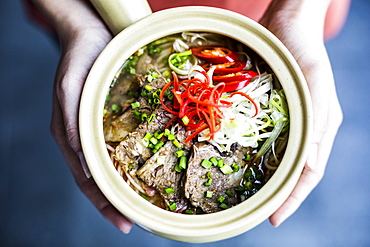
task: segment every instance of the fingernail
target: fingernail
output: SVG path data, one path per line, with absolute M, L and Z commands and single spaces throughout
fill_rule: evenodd
M 77 154 L 79 158 L 81 165 L 86 177 L 89 178 L 91 177 L 91 174 L 86 162 L 86 161 L 82 152 L 78 152 L 78 154 Z
M 127 224 L 127 222 L 122 223 L 122 224 L 119 228 L 123 233 L 128 234 L 129 234 L 132 228 L 132 224 L 129 220 Z
M 316 144 L 311 144 L 307 161 L 306 163 L 308 167 L 312 170 L 315 169 L 317 161 L 318 145 Z
M 280 226 L 283 222 L 283 220 L 276 222 L 275 223 L 273 226 L 276 228 Z
M 278 227 L 279 227 L 282 222 L 282 220 L 278 220 L 270 218 L 270 223 L 272 226 L 277 228 Z

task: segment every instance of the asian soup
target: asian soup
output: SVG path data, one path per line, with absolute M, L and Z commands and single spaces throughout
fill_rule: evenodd
M 242 43 L 218 34 L 184 32 L 156 40 L 138 50 L 127 59 L 113 80 L 107 96 L 104 108 L 104 135 L 109 154 L 118 173 L 138 194 L 158 207 L 177 213 L 196 214 L 212 213 L 227 209 L 240 203 L 257 193 L 274 173 L 282 159 L 287 145 L 289 129 L 288 107 L 283 89 L 266 62 Z

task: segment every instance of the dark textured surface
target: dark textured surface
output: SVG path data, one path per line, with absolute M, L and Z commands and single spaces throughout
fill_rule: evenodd
M 1 156 L 0 175 L 0 246 L 177 246 L 298 246 L 302 247 L 323 246 L 370 246 L 370 166 L 368 160 L 368 141 L 370 137 L 369 105 L 370 51 L 370 0 L 354 0 L 348 20 L 341 34 L 326 44 L 332 61 L 339 95 L 345 115 L 345 119 L 337 137 L 324 179 L 293 216 L 278 228 L 274 228 L 266 221 L 249 232 L 234 238 L 216 243 L 196 245 L 175 242 L 152 235 L 135 226 L 129 235 L 124 235 L 103 218 L 79 190 L 62 156 L 49 131 L 49 125 L 51 114 L 51 97 L 52 83 L 58 60 L 59 52 L 52 40 L 36 27 L 28 22 L 19 1 L 10 1 L 2 0 L 0 4 L 0 73 L 1 77 L 0 104 L 0 138 Z

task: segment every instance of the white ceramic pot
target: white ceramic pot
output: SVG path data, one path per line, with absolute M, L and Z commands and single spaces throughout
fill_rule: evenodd
M 117 35 L 107 46 L 95 62 L 86 81 L 80 105 L 80 133 L 83 150 L 89 168 L 95 181 L 108 200 L 121 212 L 138 225 L 152 233 L 170 239 L 187 242 L 210 242 L 229 238 L 240 234 L 254 227 L 266 219 L 285 201 L 295 185 L 301 173 L 307 157 L 307 148 L 312 127 L 311 104 L 307 86 L 301 70 L 290 53 L 278 39 L 259 24 L 239 14 L 221 9 L 206 7 L 184 7 L 161 11 L 149 15 L 131 25 Z M 153 205 L 134 192 L 116 171 L 107 153 L 103 133 L 103 111 L 106 95 L 113 78 L 126 59 L 141 47 L 153 41 L 165 36 L 186 31 L 213 32 L 227 36 L 239 41 L 252 49 L 268 63 L 284 88 L 290 110 L 290 135 L 285 155 L 279 167 L 273 176 L 259 192 L 247 200 L 229 209 L 216 213 L 200 215 L 187 215 L 170 212 Z

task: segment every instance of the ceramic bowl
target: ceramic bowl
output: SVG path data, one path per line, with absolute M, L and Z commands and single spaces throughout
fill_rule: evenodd
M 229 238 L 240 234 L 256 226 L 268 218 L 287 198 L 296 184 L 301 173 L 307 156 L 307 147 L 312 126 L 311 104 L 305 80 L 299 67 L 290 53 L 278 39 L 259 24 L 241 15 L 221 9 L 206 7 L 182 7 L 162 11 L 154 13 L 136 22 L 118 34 L 108 45 L 95 62 L 86 81 L 80 105 L 80 133 L 83 150 L 88 166 L 96 183 L 107 198 L 116 208 L 139 226 L 154 234 L 174 240 L 188 242 L 211 242 Z M 261 190 L 249 199 L 229 209 L 216 213 L 200 215 L 187 215 L 170 212 L 153 205 L 134 192 L 116 171 L 110 159 L 106 149 L 103 133 L 103 109 L 106 96 L 113 78 L 125 60 L 137 50 L 147 44 L 162 37 L 185 31 L 212 32 L 230 37 L 248 46 L 267 62 L 284 88 L 290 110 L 290 136 L 285 155 L 277 171 Z

